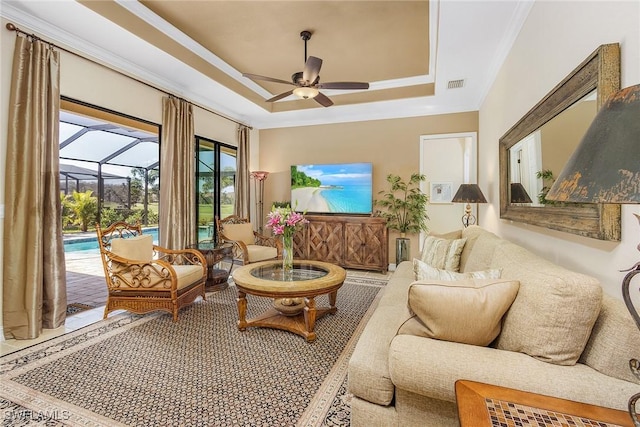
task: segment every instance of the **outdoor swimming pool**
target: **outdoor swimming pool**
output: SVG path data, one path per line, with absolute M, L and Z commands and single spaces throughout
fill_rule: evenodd
M 97 237 L 82 237 L 78 238 L 69 238 L 64 241 L 64 247 L 65 253 L 70 252 L 99 253 L 99 249 L 97 239 Z M 158 228 L 149 228 L 147 229 L 143 229 L 143 234 L 151 234 L 153 237 L 154 244 L 158 244 Z M 206 227 L 200 227 L 198 234 L 198 240 L 210 239 L 211 238 Z

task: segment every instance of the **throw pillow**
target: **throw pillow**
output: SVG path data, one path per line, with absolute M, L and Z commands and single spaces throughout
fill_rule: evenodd
M 111 252 L 119 256 L 130 260 L 143 261 L 147 262 L 152 260 L 153 256 L 153 236 L 150 234 L 143 234 L 141 235 L 129 238 L 116 238 L 111 240 Z
M 460 258 L 466 239 L 459 239 L 451 240 L 440 238 L 433 236 L 427 236 L 424 242 L 421 261 L 436 268 L 458 272 L 459 270 Z
M 601 309 L 602 301 L 602 289 L 597 279 L 571 271 L 534 255 L 522 247 L 509 242 L 505 242 L 496 247 L 491 266 L 502 268 L 502 277 L 520 281 L 520 288 L 517 298 L 503 320 L 502 331 L 496 343 L 497 348 L 510 351 L 521 352 L 546 362 L 561 365 L 574 365 L 582 354 Z
M 477 279 L 469 279 L 460 281 L 437 281 L 433 280 L 417 281 L 411 284 L 409 291 L 408 302 L 411 310 L 419 320 L 423 327 L 421 331 L 408 331 L 401 328 L 399 333 L 411 333 L 430 338 L 481 346 L 487 346 L 499 335 L 501 328 L 501 319 L 513 302 L 518 292 L 520 282 L 512 280 Z
M 457 273 L 452 271 L 437 269 L 419 260 L 414 258 L 413 262 L 415 277 L 416 280 L 440 280 L 451 281 L 467 279 L 499 279 L 501 276 L 501 269 L 490 269 L 479 271 L 461 273 Z
M 255 240 L 253 232 L 253 228 L 251 223 L 245 223 L 243 224 L 227 224 L 223 226 L 223 232 L 226 237 L 231 240 L 236 241 L 241 241 L 247 245 L 251 245 L 255 244 Z

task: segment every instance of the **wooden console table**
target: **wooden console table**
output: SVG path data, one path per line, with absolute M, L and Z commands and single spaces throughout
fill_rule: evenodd
M 631 418 L 627 412 L 518 390 L 466 380 L 457 380 L 455 385 L 458 414 L 461 427 L 483 427 L 528 425 L 535 426 L 551 426 L 562 425 L 612 427 L 620 426 L 627 427 L 634 427 Z M 517 424 L 521 419 L 526 422 Z
M 334 215 L 304 215 L 309 223 L 294 235 L 294 258 L 299 259 L 305 259 L 329 262 L 346 268 L 387 271 L 388 265 L 388 234 L 385 220 L 381 217 Z

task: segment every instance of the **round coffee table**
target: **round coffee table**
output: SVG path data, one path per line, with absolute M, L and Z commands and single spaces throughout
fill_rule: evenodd
M 284 330 L 303 336 L 309 342 L 316 340 L 316 334 L 314 330 L 316 320 L 327 314 L 334 314 L 337 310 L 336 306 L 337 292 L 345 280 L 346 274 L 344 269 L 335 265 L 318 261 L 301 260 L 295 261 L 293 271 L 289 276 L 283 273 L 281 260 L 272 260 L 246 265 L 234 271 L 233 278 L 238 290 L 237 304 L 239 317 L 238 326 L 240 332 L 251 326 L 272 328 Z M 260 316 L 246 320 L 247 294 L 276 299 L 275 307 Z M 289 312 L 282 306 L 289 306 L 281 299 L 297 299 L 303 299 L 304 303 L 301 313 Z M 328 294 L 330 307 L 316 307 L 315 296 Z

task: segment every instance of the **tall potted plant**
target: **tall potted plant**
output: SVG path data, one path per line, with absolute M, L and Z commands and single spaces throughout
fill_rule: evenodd
M 396 265 L 405 260 L 410 260 L 410 240 L 406 237 L 406 233 L 418 233 L 423 231 L 428 232 L 426 206 L 429 197 L 420 190 L 420 183 L 426 180 L 425 175 L 413 173 L 407 183 L 398 175 L 391 174 L 387 175 L 386 180 L 389 185 L 389 189 L 378 192 L 383 197 L 375 202 L 376 206 L 382 208 L 380 215 L 386 219 L 388 229 L 398 231 L 401 235 L 396 240 Z

